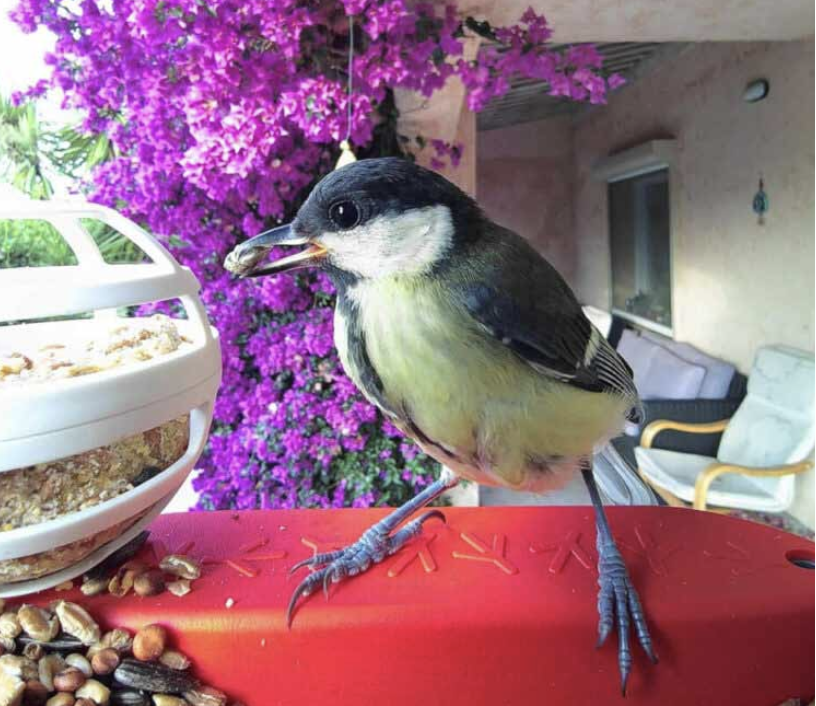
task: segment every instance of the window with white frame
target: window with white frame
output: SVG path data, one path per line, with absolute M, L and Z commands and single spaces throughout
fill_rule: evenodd
M 615 313 L 648 327 L 671 334 L 672 322 L 670 223 L 669 200 L 669 172 L 666 166 L 652 170 L 608 179 L 608 200 L 611 264 L 612 308 Z

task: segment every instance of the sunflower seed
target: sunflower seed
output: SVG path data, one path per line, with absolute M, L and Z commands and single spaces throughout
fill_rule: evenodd
M 137 689 L 142 689 L 155 693 L 178 694 L 195 689 L 198 685 L 198 681 L 182 671 L 174 670 L 161 664 L 144 662 L 126 658 L 114 672 L 114 680 L 122 685 Z
M 59 652 L 74 652 L 83 648 L 83 643 L 77 638 L 62 632 L 52 640 L 46 643 L 41 643 L 44 647 L 50 651 Z M 23 645 L 40 642 L 26 635 L 22 635 L 18 638 L 18 642 Z

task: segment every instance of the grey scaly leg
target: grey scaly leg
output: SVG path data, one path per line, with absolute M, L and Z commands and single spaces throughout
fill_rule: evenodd
M 657 662 L 645 617 L 637 592 L 632 583 L 622 557 L 612 535 L 593 474 L 591 460 L 587 460 L 582 470 L 583 477 L 590 495 L 596 516 L 599 586 L 598 602 L 599 628 L 598 648 L 604 643 L 614 627 L 617 617 L 618 645 L 618 657 L 622 692 L 624 696 L 633 658 L 629 646 L 629 632 L 630 622 L 634 623 L 635 631 L 642 648 L 653 663 Z
M 444 515 L 438 510 L 427 511 L 395 532 L 396 527 L 415 512 L 458 483 L 458 479 L 444 468 L 440 478 L 410 500 L 364 532 L 358 541 L 338 551 L 320 554 L 295 564 L 289 572 L 308 566 L 315 570 L 300 583 L 292 594 L 286 614 L 287 626 L 291 626 L 294 610 L 300 598 L 309 594 L 321 584 L 327 597 L 329 584 L 366 571 L 372 565 L 380 562 L 397 551 L 411 538 L 419 533 L 424 522 L 434 517 L 444 520 Z

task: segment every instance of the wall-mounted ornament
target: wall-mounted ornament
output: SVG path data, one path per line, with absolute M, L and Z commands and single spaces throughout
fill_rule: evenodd
M 758 225 L 765 225 L 765 214 L 769 209 L 769 199 L 764 189 L 764 183 L 761 175 L 759 179 L 758 189 L 753 198 L 752 206 L 754 213 L 756 213 L 758 217 Z
M 743 99 L 749 103 L 754 103 L 763 100 L 768 96 L 769 90 L 769 83 L 767 79 L 757 79 L 747 84 L 743 94 Z

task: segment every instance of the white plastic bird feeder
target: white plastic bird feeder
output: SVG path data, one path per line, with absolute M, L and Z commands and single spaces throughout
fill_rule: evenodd
M 61 459 L 108 445 L 189 414 L 189 442 L 186 452 L 168 468 L 133 489 L 88 508 L 37 523 L 0 532 L 0 562 L 35 556 L 70 544 L 85 541 L 121 523 L 128 529 L 77 562 L 40 578 L 0 584 L 0 596 L 13 596 L 49 588 L 83 573 L 137 535 L 164 508 L 192 470 L 205 445 L 222 370 L 217 331 L 209 325 L 198 294 L 200 285 L 189 269 L 180 266 L 154 238 L 125 217 L 110 209 L 88 203 L 23 201 L 0 204 L 0 218 L 46 221 L 60 233 L 77 257 L 78 265 L 0 269 L 0 350 L 14 350 L 24 344 L 33 347 L 55 341 L 86 340 L 121 320 L 116 312 L 123 307 L 177 299 L 188 317 L 172 321 L 187 343 L 179 349 L 137 365 L 125 365 L 92 374 L 29 384 L 0 385 L 0 474 Z M 135 243 L 152 261 L 140 264 L 106 264 L 96 244 L 81 223 L 84 218 L 103 222 Z M 92 318 L 53 321 L 48 319 L 91 312 Z

